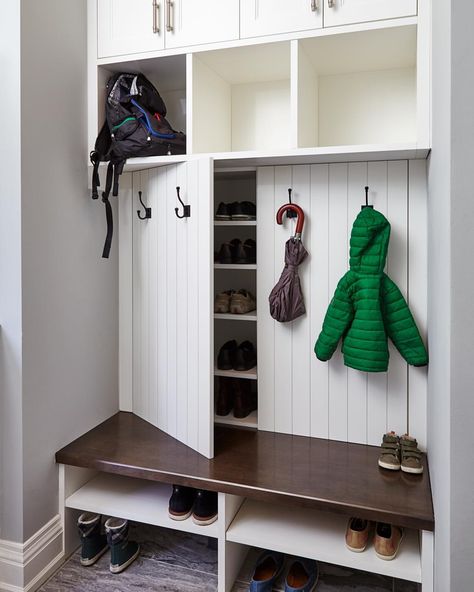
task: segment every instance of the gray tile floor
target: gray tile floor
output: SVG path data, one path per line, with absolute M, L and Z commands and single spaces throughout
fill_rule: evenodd
M 209 546 L 207 538 L 179 532 L 142 525 L 131 525 L 131 537 L 141 543 L 141 555 L 124 573 L 115 575 L 109 572 L 109 556 L 107 552 L 93 567 L 83 568 L 80 564 L 78 551 L 73 555 L 51 579 L 38 592 L 212 592 L 217 591 L 217 551 Z M 410 583 L 320 563 L 320 578 L 316 592 L 417 592 L 417 585 Z M 248 590 L 248 583 L 252 570 L 252 566 L 260 550 L 251 550 L 234 587 L 234 592 L 244 592 Z M 281 584 L 276 589 L 281 590 Z

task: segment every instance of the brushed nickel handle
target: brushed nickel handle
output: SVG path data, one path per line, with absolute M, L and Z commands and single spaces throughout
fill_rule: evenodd
M 330 8 L 334 8 L 335 6 L 335 0 L 328 0 L 328 7 Z
M 319 7 L 318 4 L 318 0 L 311 0 L 311 9 L 314 13 L 315 12 L 317 11 Z
M 166 0 L 167 6 L 167 23 L 166 28 L 167 32 L 172 32 L 174 29 L 172 21 L 172 9 L 174 5 L 172 0 Z
M 159 17 L 160 13 L 160 4 L 157 0 L 153 0 L 152 4 L 153 6 L 153 32 L 154 34 L 158 34 L 160 33 L 160 29 L 159 25 L 160 19 Z

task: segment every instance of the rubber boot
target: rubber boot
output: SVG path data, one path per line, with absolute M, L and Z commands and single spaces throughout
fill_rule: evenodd
M 128 521 L 120 518 L 109 518 L 105 524 L 107 538 L 111 551 L 110 571 L 115 574 L 123 571 L 138 557 L 140 550 L 139 544 L 128 540 L 128 532 L 129 530 Z
M 108 549 L 106 534 L 101 534 L 101 516 L 93 513 L 83 513 L 78 520 L 78 528 L 81 540 L 81 564 L 84 566 L 92 566 Z

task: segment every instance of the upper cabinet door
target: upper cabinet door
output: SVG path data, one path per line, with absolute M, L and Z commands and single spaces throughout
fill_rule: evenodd
M 166 38 L 166 48 L 173 48 L 224 41 L 235 40 L 239 38 L 239 0 L 164 0 Z
M 322 3 L 326 0 L 241 0 L 240 4 L 241 26 L 241 37 L 245 38 L 322 28 Z
M 163 13 L 165 0 L 98 0 L 98 58 L 160 50 L 164 48 Z
M 325 27 L 364 22 L 412 16 L 417 14 L 417 0 L 324 0 L 324 25 Z

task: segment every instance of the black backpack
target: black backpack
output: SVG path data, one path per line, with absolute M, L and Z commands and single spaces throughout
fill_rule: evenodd
M 170 154 L 186 154 L 186 134 L 173 130 L 166 118 L 166 107 L 159 93 L 146 77 L 141 74 L 121 73 L 115 75 L 107 82 L 106 111 L 106 120 L 97 138 L 94 149 L 89 156 L 93 165 L 92 186 L 92 199 L 98 199 L 98 189 L 100 185 L 99 170 L 100 162 L 108 161 L 106 184 L 101 196 L 106 209 L 107 233 L 102 256 L 108 259 L 113 235 L 113 218 L 109 197 L 111 190 L 113 196 L 118 196 L 119 178 L 122 173 L 127 158 L 165 155 Z

